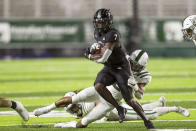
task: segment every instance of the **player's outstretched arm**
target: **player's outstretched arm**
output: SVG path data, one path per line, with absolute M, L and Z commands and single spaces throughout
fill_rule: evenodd
M 60 107 L 64 107 L 70 104 L 71 104 L 72 100 L 72 97 L 64 97 L 55 102 L 50 105 L 40 108 L 35 109 L 34 111 L 34 115 L 36 116 L 40 116 L 40 115 L 48 113 L 53 110 Z

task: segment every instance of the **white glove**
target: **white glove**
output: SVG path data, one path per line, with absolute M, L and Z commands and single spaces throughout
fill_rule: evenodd
M 76 126 L 77 122 L 75 121 L 70 121 L 72 122 L 63 123 L 61 122 L 54 125 L 55 128 L 76 128 Z
M 128 55 L 126 55 L 127 60 L 130 60 L 130 56 Z
M 90 52 L 93 53 L 94 51 L 94 53 L 101 48 L 101 44 L 99 43 L 93 43 L 90 48 Z
M 139 88 L 136 82 L 134 77 L 132 76 L 130 76 L 128 80 L 128 85 L 134 89 L 136 91 L 138 91 L 138 87 Z
M 142 99 L 143 98 L 143 94 L 138 91 L 137 90 L 134 94 L 137 99 Z

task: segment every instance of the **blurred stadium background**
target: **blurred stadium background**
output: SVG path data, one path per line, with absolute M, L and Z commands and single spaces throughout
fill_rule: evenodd
M 0 56 L 1 58 L 18 57 L 56 57 L 67 56 L 71 57 L 82 56 L 83 49 L 93 43 L 93 28 L 92 19 L 96 10 L 100 8 L 108 8 L 113 12 L 115 27 L 119 29 L 123 37 L 122 41 L 130 52 L 136 48 L 144 48 L 149 52 L 150 56 L 167 57 L 196 57 L 196 52 L 192 43 L 183 41 L 181 29 L 182 25 L 182 20 L 187 16 L 196 13 L 196 3 L 192 0 L 147 0 L 149 1 L 143 0 L 138 1 L 136 0 L 125 0 L 121 1 L 111 0 L 106 1 L 102 0 L 55 0 L 0 0 Z
M 193 0 L 0 0 L 0 92 L 0 96 L 9 98 L 13 100 L 20 100 L 30 112 L 39 107 L 49 104 L 63 96 L 65 92 L 76 90 L 80 90 L 93 85 L 94 80 L 98 71 L 102 68 L 102 65 L 94 63 L 83 58 L 83 52 L 85 48 L 93 43 L 93 28 L 92 19 L 96 10 L 100 8 L 109 8 L 114 16 L 114 26 L 119 29 L 122 35 L 122 42 L 129 52 L 141 47 L 148 52 L 150 57 L 149 63 L 147 67 L 153 78 L 151 84 L 147 87 L 146 94 L 140 103 L 146 103 L 157 100 L 160 96 L 164 95 L 168 101 L 166 106 L 182 106 L 191 110 L 191 117 L 186 118 L 174 113 L 158 118 L 158 121 L 154 121 L 156 128 L 164 128 L 196 129 L 196 106 L 195 102 L 196 90 L 196 49 L 191 41 L 184 41 L 181 30 L 183 18 L 196 13 L 196 2 Z M 106 124 L 92 124 L 88 130 L 109 130 L 126 130 L 130 129 L 138 131 L 144 129 L 143 122 L 130 124 L 128 123 L 118 124 L 114 123 Z M 27 130 L 20 127 L 16 128 L 10 127 L 6 127 L 6 125 L 21 125 L 20 116 L 6 115 L 1 111 L 13 110 L 5 108 L 0 108 L 0 130 Z M 47 124 L 56 123 L 60 121 L 67 122 L 75 118 L 59 117 L 48 118 L 44 117 L 38 118 L 33 117 L 25 124 Z M 41 126 L 32 126 L 26 127 L 23 122 L 22 126 L 30 129 L 40 127 L 39 130 L 49 130 Z M 47 59 L 19 59 L 21 58 L 49 58 Z M 53 126 L 48 127 L 53 129 Z

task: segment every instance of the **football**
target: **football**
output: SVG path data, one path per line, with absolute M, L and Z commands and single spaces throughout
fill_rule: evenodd
M 90 53 L 93 54 L 100 54 L 102 52 L 103 44 L 99 43 L 93 43 L 90 48 Z

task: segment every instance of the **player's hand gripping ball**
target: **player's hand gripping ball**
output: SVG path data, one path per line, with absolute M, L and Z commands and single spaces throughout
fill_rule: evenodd
M 100 54 L 102 50 L 103 44 L 99 43 L 93 43 L 90 48 L 90 53 L 93 54 Z

